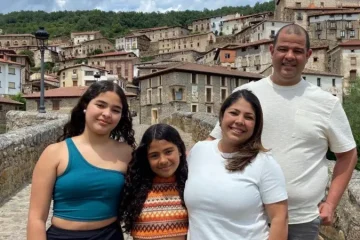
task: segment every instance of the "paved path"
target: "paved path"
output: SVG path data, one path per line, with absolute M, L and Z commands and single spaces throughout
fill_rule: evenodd
M 1 207 L 0 208 L 0 240 L 26 240 L 26 231 L 27 217 L 29 204 L 29 200 L 31 185 L 29 184 L 26 186 Z M 144 132 L 148 127 L 148 125 L 138 125 L 135 118 L 134 130 L 135 128 L 135 136 L 138 143 L 141 137 Z M 188 149 L 194 144 L 191 138 L 190 134 L 185 133 L 178 129 Z M 49 221 L 51 216 L 50 215 L 46 226 L 50 225 Z M 127 236 L 126 235 L 125 239 L 129 240 L 132 238 Z

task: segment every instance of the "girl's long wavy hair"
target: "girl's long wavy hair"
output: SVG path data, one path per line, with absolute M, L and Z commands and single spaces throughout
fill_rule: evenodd
M 119 122 L 116 127 L 112 130 L 110 134 L 110 138 L 119 141 L 123 141 L 125 142 L 134 148 L 135 144 L 134 132 L 132 124 L 132 118 L 129 110 L 129 106 L 127 102 L 126 96 L 124 92 L 120 86 L 110 81 L 99 81 L 92 84 L 86 91 L 79 100 L 76 106 L 72 109 L 70 118 L 69 122 L 65 124 L 63 134 L 59 137 L 58 142 L 63 140 L 69 138 L 80 135 L 84 132 L 85 126 L 86 125 L 84 109 L 88 106 L 89 102 L 95 98 L 100 94 L 110 91 L 116 93 L 119 97 L 121 101 L 122 105 L 122 109 L 121 118 Z
M 257 155 L 260 151 L 267 152 L 268 150 L 263 147 L 261 140 L 261 136 L 263 128 L 263 114 L 261 106 L 259 101 L 257 97 L 249 90 L 243 89 L 244 90 L 237 91 L 233 93 L 226 99 L 221 107 L 219 117 L 220 126 L 226 110 L 239 100 L 242 99 L 246 100 L 251 105 L 253 110 L 255 113 L 255 122 L 254 131 L 251 137 L 245 142 L 237 146 L 237 151 L 235 155 L 230 158 L 227 158 L 227 162 L 226 169 L 230 171 L 242 171 Z
M 152 187 L 153 180 L 156 175 L 151 169 L 147 155 L 150 145 L 153 140 L 165 140 L 176 145 L 180 154 L 181 154 L 179 166 L 175 172 L 176 180 L 176 189 L 178 190 L 183 206 L 185 206 L 184 201 L 184 190 L 188 172 L 186 157 L 186 147 L 177 130 L 171 126 L 166 124 L 156 124 L 151 126 L 146 130 L 138 147 L 133 153 L 133 158 L 129 165 L 128 171 L 122 196 L 122 201 L 120 205 L 119 218 L 120 223 L 124 225 L 125 232 L 129 233 L 133 227 L 142 210 L 143 206 L 148 194 Z

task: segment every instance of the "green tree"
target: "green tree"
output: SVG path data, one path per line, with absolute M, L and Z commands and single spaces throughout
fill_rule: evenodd
M 26 109 L 26 99 L 21 95 L 23 94 L 19 93 L 10 97 L 12 100 L 17 101 L 22 103 L 24 104 L 20 106 L 20 110 L 25 111 Z
M 357 147 L 358 157 L 357 169 L 360 170 L 360 103 L 360 77 L 358 77 L 355 82 L 351 86 L 349 90 L 349 94 L 344 96 L 343 102 L 343 106 L 348 118 L 356 143 Z
M 25 55 L 29 57 L 30 61 L 30 66 L 33 67 L 35 66 L 34 57 L 34 52 L 33 52 L 29 50 L 24 50 L 18 53 L 21 55 Z
M 100 54 L 102 54 L 104 52 L 100 49 L 96 49 L 94 50 L 88 54 L 86 55 L 90 56 Z

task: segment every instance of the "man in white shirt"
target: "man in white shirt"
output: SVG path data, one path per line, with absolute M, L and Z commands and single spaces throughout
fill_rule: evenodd
M 325 225 L 330 225 L 333 220 L 334 212 L 348 184 L 357 161 L 356 145 L 354 141 L 349 123 L 341 104 L 337 98 L 302 79 L 302 72 L 308 60 L 312 53 L 308 34 L 301 26 L 290 24 L 279 30 L 270 48 L 274 73 L 269 77 L 244 85 L 234 90 L 235 91 L 245 88 L 249 89 L 259 98 L 264 114 L 264 125 L 262 140 L 265 148 L 270 148 L 274 157 L 280 165 L 284 173 L 287 185 L 289 209 L 289 240 L 317 240 L 320 222 Z M 337 158 L 329 191 L 325 198 L 325 191 L 328 180 L 328 173 L 326 155 L 328 148 L 334 152 Z M 209 139 L 221 138 L 221 130 L 218 124 L 211 133 Z

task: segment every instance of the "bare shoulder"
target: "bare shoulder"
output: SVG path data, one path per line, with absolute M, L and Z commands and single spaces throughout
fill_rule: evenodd
M 127 163 L 128 163 L 131 161 L 133 149 L 131 146 L 124 142 L 113 141 L 113 148 L 116 154 L 121 157 L 121 160 Z
M 63 159 L 67 154 L 67 147 L 65 142 L 63 141 L 61 142 L 60 142 L 48 145 L 42 153 L 40 157 L 39 162 L 45 162 L 52 165 L 53 164 L 58 165 L 61 159 Z

